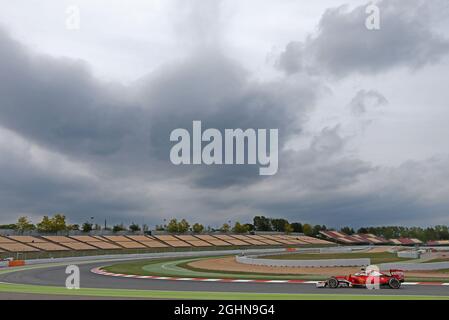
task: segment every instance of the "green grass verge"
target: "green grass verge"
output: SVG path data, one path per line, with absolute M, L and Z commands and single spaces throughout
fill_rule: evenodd
M 271 255 L 260 257 L 266 259 L 291 260 L 312 260 L 335 259 L 348 259 L 371 258 L 371 264 L 377 264 L 395 262 L 411 260 L 407 258 L 398 258 L 396 254 L 387 252 L 378 252 L 374 253 L 364 252 L 355 252 L 351 253 L 323 253 L 319 254 L 307 253 L 295 253 L 275 255 Z

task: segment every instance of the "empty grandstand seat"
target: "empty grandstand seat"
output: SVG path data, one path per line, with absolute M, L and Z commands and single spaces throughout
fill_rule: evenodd
M 62 245 L 76 251 L 87 250 L 94 250 L 98 248 L 96 248 L 87 244 L 65 236 L 43 236 L 45 239 Z
M 110 249 L 120 249 L 122 248 L 112 243 L 91 236 L 87 236 L 81 235 L 83 236 L 70 236 L 70 238 L 86 243 L 94 247 L 101 249 L 109 250 Z
M 207 242 L 197 238 L 191 235 L 178 235 L 175 237 L 190 244 L 193 246 L 197 247 L 201 247 L 212 246 L 211 244 Z
M 130 249 L 139 249 L 146 248 L 146 246 L 127 237 L 123 236 L 104 236 L 102 237 L 122 247 Z
M 27 245 L 13 240 L 5 237 L 0 237 L 0 249 L 11 252 L 34 252 L 41 251 L 38 249 Z
M 42 238 L 35 237 L 31 236 L 10 236 L 9 238 L 13 240 L 21 242 L 38 249 L 46 251 L 65 251 L 69 250 L 69 249 L 65 247 L 48 241 Z
M 296 244 L 294 241 L 289 241 L 291 240 L 284 239 L 276 235 L 263 235 L 263 237 L 267 238 L 269 240 L 273 240 L 283 244 L 291 245 Z
M 255 239 L 263 242 L 269 245 L 283 245 L 283 243 L 278 241 L 274 240 L 274 238 L 270 237 L 271 236 L 267 237 L 264 235 L 248 235 L 248 237 L 251 237 Z
M 237 239 L 238 240 L 242 240 L 250 244 L 255 245 L 265 245 L 267 244 L 258 240 L 254 239 L 253 239 L 247 236 L 243 235 L 232 235 L 232 237 Z
M 242 240 L 239 240 L 232 237 L 228 235 L 214 235 L 214 237 L 220 240 L 226 241 L 227 242 L 233 245 L 250 245 L 250 244 Z
M 190 247 L 193 246 L 188 243 L 178 239 L 176 237 L 169 235 L 155 235 L 154 237 L 157 239 L 162 241 L 170 246 L 175 247 Z
M 144 245 L 149 248 L 160 248 L 167 247 L 169 246 L 159 241 L 152 237 L 143 235 L 128 235 L 127 237 Z
M 360 237 L 350 236 L 338 231 L 320 231 L 320 235 L 321 234 L 328 238 L 340 243 L 349 244 L 369 244 L 369 241 L 366 240 Z
M 15 241 L 18 241 L 24 243 L 34 243 L 43 242 L 47 242 L 46 240 L 41 238 L 30 236 L 9 236 L 9 238 Z
M 212 237 L 214 236 L 208 235 L 198 235 L 194 236 L 201 240 L 205 241 L 213 245 L 214 246 L 230 246 L 231 244 L 222 240 Z
M 316 238 L 308 236 L 295 236 L 300 240 L 310 244 L 333 244 L 332 242 L 321 239 Z

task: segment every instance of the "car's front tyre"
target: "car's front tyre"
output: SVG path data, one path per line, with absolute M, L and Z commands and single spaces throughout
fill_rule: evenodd
M 330 278 L 328 281 L 328 287 L 333 289 L 338 288 L 339 282 L 336 278 Z

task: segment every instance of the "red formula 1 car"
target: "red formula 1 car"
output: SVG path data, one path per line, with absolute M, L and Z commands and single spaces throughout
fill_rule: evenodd
M 317 283 L 317 287 L 326 287 L 330 288 L 349 287 L 374 288 L 377 284 L 379 288 L 382 287 L 388 287 L 394 289 L 399 289 L 403 281 L 404 283 L 404 272 L 401 270 L 390 270 L 389 274 L 373 270 L 365 271 L 367 270 L 363 269 L 361 271 L 352 275 L 344 276 L 338 276 L 332 277 L 325 281 Z

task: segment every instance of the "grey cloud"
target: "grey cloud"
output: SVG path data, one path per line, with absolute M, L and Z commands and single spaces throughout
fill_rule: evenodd
M 35 223 L 40 216 L 58 213 L 65 213 L 72 223 L 80 223 L 91 216 L 95 217 L 97 222 L 106 220 L 111 221 L 127 221 L 133 214 L 137 216 L 146 210 L 151 210 L 151 204 L 134 189 L 132 193 L 123 188 L 117 188 L 110 179 L 103 181 L 79 169 L 72 164 L 66 162 L 63 157 L 52 154 L 36 152 L 35 147 L 29 143 L 19 143 L 17 139 L 10 139 L 14 144 L 3 144 L 0 148 L 1 157 L 0 162 L 0 208 L 2 221 L 8 222 L 14 222 L 19 214 L 35 217 Z M 9 133 L 6 138 L 12 138 Z M 10 216 L 12 220 L 5 220 Z
M 3 33 L 0 39 L 2 55 L 0 62 L 1 79 L 0 90 L 3 104 L 0 113 L 0 124 L 41 145 L 80 160 L 89 162 L 101 172 L 116 173 L 145 177 L 149 179 L 166 179 L 168 175 L 180 175 L 193 176 L 199 186 L 211 186 L 211 180 L 218 186 L 251 181 L 259 178 L 255 166 L 236 169 L 224 166 L 206 170 L 189 167 L 174 167 L 169 160 L 169 152 L 172 145 L 169 140 L 170 132 L 177 128 L 191 128 L 193 120 L 202 120 L 204 128 L 216 128 L 222 130 L 226 128 L 271 128 L 280 129 L 280 147 L 292 134 L 300 132 L 305 113 L 314 105 L 316 90 L 313 83 L 293 85 L 287 81 L 264 83 L 251 81 L 248 74 L 239 64 L 223 55 L 220 51 L 203 49 L 181 62 L 163 66 L 142 80 L 135 86 L 127 88 L 116 84 L 101 83 L 93 77 L 84 63 L 67 59 L 55 59 L 45 56 L 33 54 Z
M 0 115 L 0 124 L 45 145 L 71 154 L 78 157 L 89 155 L 107 156 L 115 153 L 125 146 L 125 140 L 131 136 L 136 135 L 135 128 L 141 117 L 139 108 L 132 108 L 123 96 L 124 89 L 117 85 L 102 85 L 93 78 L 85 63 L 68 59 L 57 59 L 31 53 L 1 31 L 0 37 L 0 90 L 2 105 Z
M 301 126 L 306 114 L 314 104 L 316 97 L 316 88 L 309 83 L 302 85 L 293 85 L 285 81 L 260 83 L 249 80 L 246 71 L 236 63 L 216 51 L 203 51 L 175 66 L 165 67 L 143 81 L 142 87 L 143 97 L 142 104 L 148 105 L 151 111 L 150 128 L 151 154 L 160 160 L 167 160 L 172 144 L 167 142 L 171 131 L 176 128 L 184 128 L 191 131 L 193 120 L 201 120 L 203 129 L 216 128 L 223 131 L 228 128 L 279 129 L 280 143 L 281 148 L 289 137 L 301 131 Z M 224 187 L 239 183 L 249 183 L 260 179 L 257 166 L 248 166 L 236 167 L 224 165 L 210 168 L 181 166 L 174 169 L 178 173 L 192 174 L 196 185 L 202 187 Z
M 360 90 L 351 101 L 349 105 L 354 115 L 359 116 L 365 114 L 371 110 L 379 107 L 384 106 L 388 103 L 387 99 L 380 93 L 374 90 Z
M 358 6 L 350 11 L 346 5 L 326 10 L 321 19 L 317 33 L 309 36 L 304 42 L 292 42 L 287 45 L 285 50 L 279 57 L 278 66 L 288 74 L 301 72 L 330 74 L 337 77 L 344 77 L 354 73 L 375 74 L 399 67 L 406 67 L 414 69 L 438 62 L 444 56 L 449 52 L 449 40 L 434 30 L 430 16 L 439 10 L 448 12 L 447 1 L 403 0 L 385 0 L 377 3 L 380 9 L 381 21 L 380 30 L 370 31 L 365 26 L 365 20 L 367 16 L 365 12 L 366 5 Z

